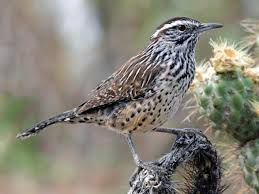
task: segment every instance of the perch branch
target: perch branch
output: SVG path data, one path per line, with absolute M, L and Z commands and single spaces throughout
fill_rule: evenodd
M 207 138 L 199 132 L 195 133 L 193 128 L 191 133 L 186 132 L 178 133 L 170 152 L 155 161 L 149 163 L 162 167 L 166 171 L 150 171 L 145 169 L 137 168 L 131 178 L 130 183 L 130 189 L 127 194 L 174 194 L 178 193 L 195 194 L 218 194 L 223 192 L 227 187 L 221 185 L 221 180 L 222 172 L 221 163 L 216 150 L 215 149 Z M 176 169 L 181 165 L 187 172 L 184 183 L 176 182 L 176 180 L 172 180 L 172 176 L 176 173 Z

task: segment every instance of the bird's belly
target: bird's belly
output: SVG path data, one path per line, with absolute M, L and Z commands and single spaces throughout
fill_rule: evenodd
M 160 126 L 168 120 L 170 116 L 174 114 L 178 109 L 183 98 L 177 95 L 176 97 L 174 92 L 169 90 L 164 90 L 160 92 L 149 98 L 133 101 L 127 103 L 119 109 L 113 112 L 106 121 L 106 125 L 111 129 L 121 133 L 144 132 L 151 130 Z

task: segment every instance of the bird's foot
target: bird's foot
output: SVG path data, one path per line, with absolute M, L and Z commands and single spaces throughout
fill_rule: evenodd
M 145 162 L 141 160 L 138 159 L 137 162 L 135 159 L 135 162 L 137 166 L 136 170 L 134 172 L 131 176 L 129 182 L 130 186 L 132 186 L 134 181 L 135 181 L 136 177 L 136 175 L 138 175 L 140 171 L 144 169 L 145 170 L 150 171 L 154 174 L 158 175 L 165 174 L 167 173 L 167 169 L 157 165 L 153 162 Z
M 136 166 L 137 165 L 139 169 L 143 169 L 157 173 L 166 173 L 166 169 L 153 163 L 154 162 L 145 162 L 141 160 L 139 160 L 136 162 Z

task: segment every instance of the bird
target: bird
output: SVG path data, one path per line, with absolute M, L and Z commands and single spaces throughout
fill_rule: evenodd
M 224 27 L 218 23 L 202 23 L 194 19 L 186 17 L 175 17 L 167 20 L 157 27 L 151 37 L 149 42 L 145 48 L 118 68 L 113 74 L 99 84 L 88 95 L 85 102 L 72 109 L 40 122 L 29 128 L 24 130 L 15 137 L 21 139 L 25 139 L 37 134 L 47 127 L 57 123 L 93 123 L 111 130 L 123 135 L 127 141 L 134 160 L 137 166 L 144 168 L 149 168 L 148 164 L 139 159 L 136 149 L 132 140 L 132 134 L 142 132 L 161 132 L 177 134 L 179 132 L 188 131 L 188 129 L 160 128 L 161 126 L 173 116 L 178 110 L 183 98 L 194 78 L 196 65 L 195 58 L 195 48 L 200 34 L 208 30 Z

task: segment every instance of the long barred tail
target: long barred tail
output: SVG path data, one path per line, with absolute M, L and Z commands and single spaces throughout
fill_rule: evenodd
M 75 112 L 74 110 L 71 110 L 64 112 L 60 114 L 50 118 L 44 121 L 40 122 L 36 124 L 32 127 L 24 130 L 21 133 L 17 134 L 16 138 L 23 139 L 25 139 L 37 134 L 45 128 L 56 123 L 69 121 L 74 118 L 75 118 Z

